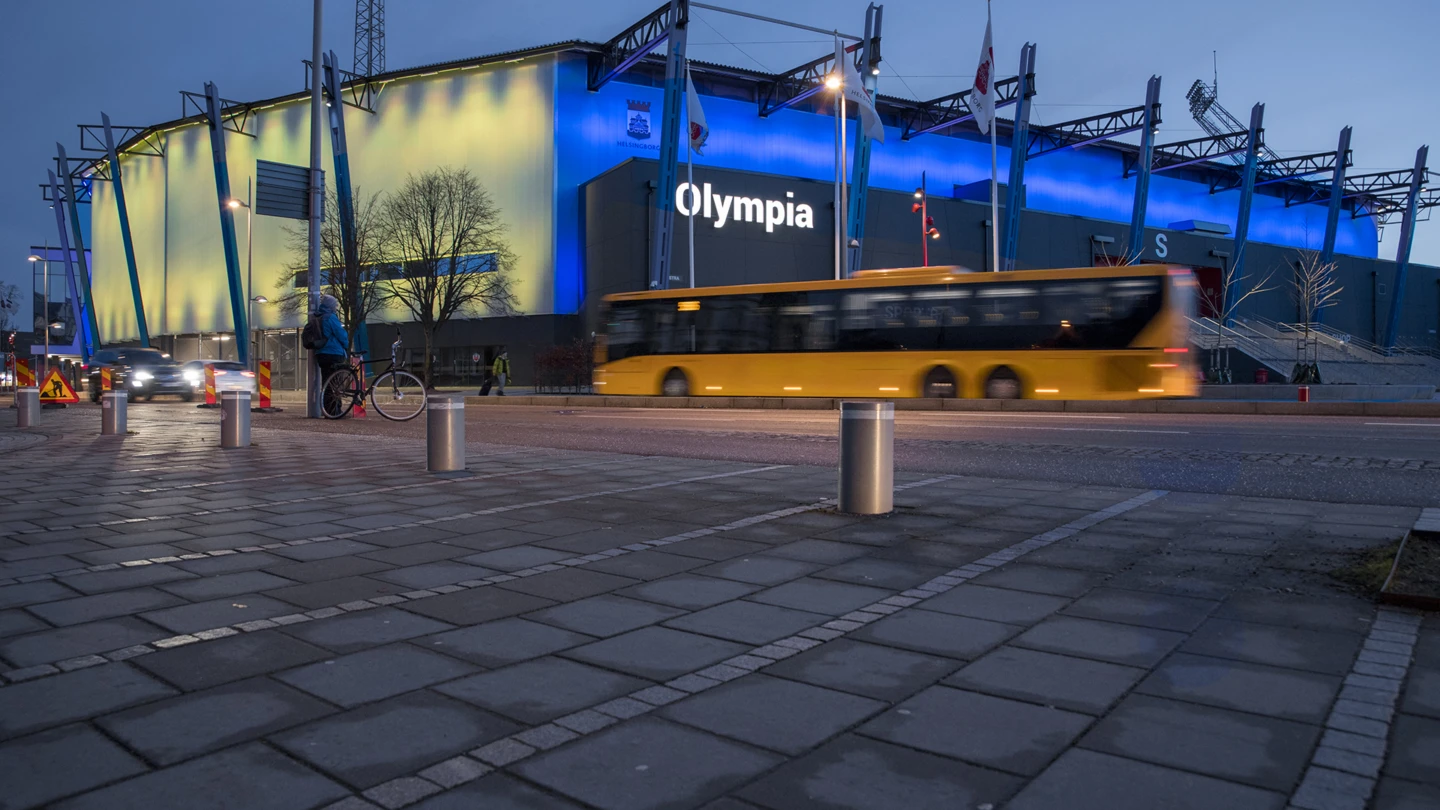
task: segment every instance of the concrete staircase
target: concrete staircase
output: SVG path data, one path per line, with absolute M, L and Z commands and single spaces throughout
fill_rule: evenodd
M 1191 341 L 1199 349 L 1229 348 L 1239 351 L 1267 367 L 1284 379 L 1288 377 L 1300 356 L 1317 358 L 1324 383 L 1372 385 L 1399 384 L 1440 386 L 1440 356 L 1433 350 L 1399 347 L 1387 354 L 1374 344 L 1320 324 L 1311 324 L 1307 341 L 1305 325 L 1280 323 L 1252 317 L 1243 319 L 1237 318 L 1230 327 L 1221 326 L 1212 318 L 1191 318 Z

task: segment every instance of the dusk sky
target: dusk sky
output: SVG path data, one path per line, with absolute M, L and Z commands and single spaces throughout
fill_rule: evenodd
M 1050 123 L 1139 104 L 1151 73 L 1164 77 L 1162 142 L 1203 135 L 1188 114 L 1183 95 L 1193 80 L 1212 76 L 1212 51 L 1218 52 L 1220 102 L 1243 121 L 1254 101 L 1266 102 L 1266 143 L 1280 155 L 1333 150 L 1340 127 L 1353 124 L 1354 173 L 1409 168 L 1422 142 L 1440 147 L 1440 106 L 1433 91 L 1440 65 L 1431 41 L 1440 24 L 1440 4 L 1432 0 L 1396 0 L 1367 4 L 1329 0 L 1212 0 L 1203 4 L 1142 0 L 995 0 L 995 47 L 1001 75 L 1012 75 L 1024 40 L 1038 43 L 1034 121 Z M 75 0 L 10 4 L 0 34 L 0 100 L 9 112 L 0 145 L 0 279 L 29 288 L 27 246 L 57 239 L 53 215 L 39 196 L 58 139 L 78 154 L 78 123 L 98 123 L 103 109 L 117 125 L 150 125 L 180 116 L 180 89 L 199 91 L 206 80 L 216 81 L 224 97 L 243 101 L 298 91 L 310 50 L 311 4 L 302 0 L 258 0 L 225 4 L 175 0 L 138 0 L 128 3 Z M 606 40 L 658 5 L 657 0 L 482 2 L 477 0 L 388 0 L 387 67 L 394 69 L 571 39 Z M 882 93 L 928 99 L 968 87 L 986 20 L 981 0 L 891 0 L 885 4 Z M 690 28 L 690 57 L 779 73 L 830 48 L 826 37 L 696 9 Z M 866 4 L 861 0 L 724 0 L 735 8 L 859 34 Z M 325 44 L 350 68 L 355 5 L 331 0 L 325 10 Z M 1440 265 L 1440 222 L 1421 222 L 1413 259 Z M 1379 255 L 1394 259 L 1399 222 L 1385 229 Z

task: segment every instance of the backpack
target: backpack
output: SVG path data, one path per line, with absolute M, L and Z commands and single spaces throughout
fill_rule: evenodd
M 318 313 L 311 316 L 301 333 L 301 342 L 303 347 L 312 351 L 322 348 L 328 343 L 328 339 L 325 335 L 321 322 L 321 317 Z

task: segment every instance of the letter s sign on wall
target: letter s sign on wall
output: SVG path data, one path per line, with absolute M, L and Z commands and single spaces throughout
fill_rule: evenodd
M 1167 235 L 1163 233 L 1158 233 L 1155 238 L 1156 256 L 1162 259 L 1168 257 Z

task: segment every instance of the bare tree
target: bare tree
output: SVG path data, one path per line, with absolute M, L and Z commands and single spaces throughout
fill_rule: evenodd
M 343 247 L 338 200 L 334 186 L 327 186 L 324 217 L 321 230 L 321 292 L 335 297 L 340 304 L 339 315 L 354 348 L 358 345 L 358 336 L 369 316 L 380 310 L 383 302 L 374 287 L 378 269 L 383 266 L 383 242 L 380 224 L 381 197 L 379 193 L 363 198 L 355 188 L 355 260 L 348 263 Z M 296 275 L 308 271 L 308 230 L 301 226 L 287 229 L 287 244 L 291 257 L 277 283 L 278 288 L 286 290 L 275 302 L 284 314 L 307 313 L 309 290 L 296 287 L 293 281 Z
M 1303 325 L 1303 336 L 1297 343 L 1297 355 L 1296 366 L 1291 382 L 1320 383 L 1318 364 L 1318 341 L 1311 341 L 1311 328 L 1322 311 L 1338 304 L 1338 296 L 1343 289 L 1339 284 L 1336 276 L 1337 264 L 1333 262 L 1322 262 L 1319 252 L 1301 249 L 1294 263 L 1294 274 L 1291 281 L 1291 295 L 1297 306 Z
M 1272 291 L 1277 287 L 1270 286 L 1274 271 L 1267 273 L 1258 282 L 1250 284 L 1251 274 L 1240 272 L 1234 263 L 1224 269 L 1219 287 L 1215 289 L 1200 288 L 1200 297 L 1207 310 L 1214 313 L 1216 342 L 1211 354 L 1211 376 L 1216 382 L 1229 381 L 1229 346 L 1223 346 L 1223 330 L 1233 319 L 1241 304 L 1250 297 Z
M 7 332 L 12 329 L 18 329 L 21 296 L 19 286 L 0 281 L 0 332 Z
M 383 302 L 403 307 L 420 326 L 426 342 L 422 378 L 432 386 L 431 364 L 436 331 L 455 316 L 507 315 L 516 313 L 511 275 L 516 257 L 509 247 L 501 211 L 487 191 L 468 170 L 443 167 L 408 177 L 404 186 L 384 199 L 381 212 L 386 256 L 395 264 L 391 275 L 376 285 Z

